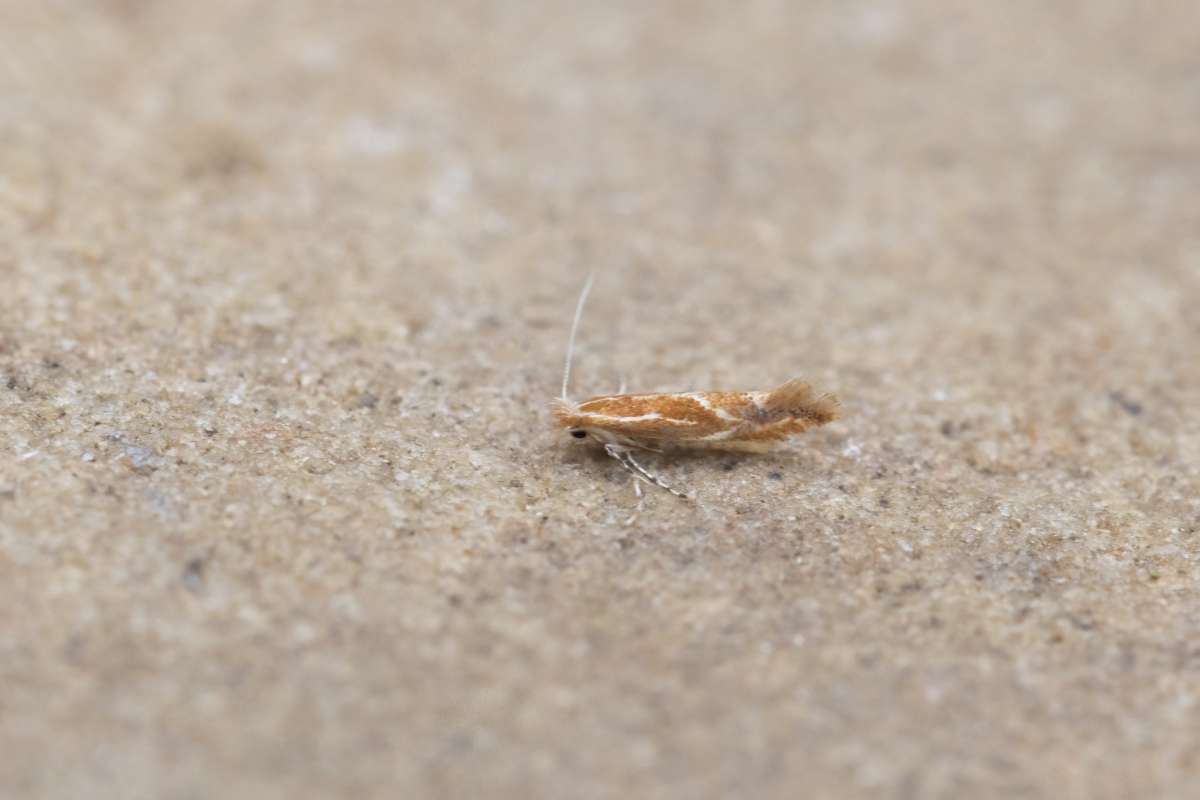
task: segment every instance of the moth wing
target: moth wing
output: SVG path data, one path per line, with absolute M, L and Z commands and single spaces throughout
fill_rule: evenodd
M 709 442 L 698 442 L 690 446 L 713 450 L 748 453 L 767 453 L 776 446 L 777 442 L 770 440 L 717 440 Z

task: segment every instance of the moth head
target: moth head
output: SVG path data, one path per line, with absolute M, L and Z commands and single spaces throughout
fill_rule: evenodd
M 593 438 L 589 430 L 583 424 L 584 420 L 575 405 L 567 401 L 556 400 L 552 402 L 552 410 L 558 423 L 565 431 L 573 443 L 586 443 Z
M 586 425 L 586 420 L 580 420 L 564 426 L 569 442 L 576 445 L 597 445 L 606 446 L 612 444 L 630 445 L 636 443 L 632 439 L 601 427 L 594 427 Z

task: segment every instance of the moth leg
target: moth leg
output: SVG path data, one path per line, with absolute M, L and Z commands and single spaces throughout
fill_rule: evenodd
M 641 488 L 641 484 L 642 480 L 640 476 L 634 474 L 633 479 L 634 490 L 638 500 L 635 511 L 625 520 L 624 525 L 627 526 L 632 525 L 638 519 L 644 508 L 644 494 Z
M 619 376 L 619 386 L 617 392 L 618 395 L 622 395 L 626 393 L 627 387 L 626 377 L 624 373 L 620 371 Z
M 605 444 L 605 452 L 620 463 L 632 475 L 634 490 L 638 500 L 635 511 L 623 522 L 625 526 L 632 525 L 640 516 L 644 508 L 644 495 L 641 485 L 643 478 L 642 474 L 643 470 L 630 457 L 628 451 L 618 445 Z M 655 481 L 657 485 L 665 487 L 661 482 Z
M 625 457 L 633 468 L 640 474 L 661 488 L 682 499 L 687 499 L 687 494 L 672 487 L 665 483 L 655 475 L 651 473 L 635 460 L 632 453 L 626 452 Z
M 638 472 L 626 460 L 626 451 L 622 446 L 610 443 L 604 445 L 604 449 L 607 454 L 618 462 L 621 466 L 634 475 L 635 479 L 639 477 Z
M 640 476 L 672 494 L 683 499 L 688 499 L 686 494 L 668 485 L 637 462 L 629 451 L 613 445 L 606 445 L 606 451 L 636 476 Z
M 604 449 L 607 454 L 614 459 L 625 469 L 633 475 L 635 482 L 635 491 L 640 495 L 640 486 L 636 485 L 642 476 L 638 469 L 633 465 L 628 457 L 628 452 L 623 446 L 609 443 L 604 445 Z

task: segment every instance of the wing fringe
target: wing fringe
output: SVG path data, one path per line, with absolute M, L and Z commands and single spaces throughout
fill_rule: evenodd
M 810 384 L 798 379 L 792 379 L 771 390 L 766 400 L 766 406 L 768 410 L 785 413 L 794 417 L 810 420 L 818 426 L 838 419 L 840 412 L 840 404 L 835 396 L 827 393 L 818 395 Z

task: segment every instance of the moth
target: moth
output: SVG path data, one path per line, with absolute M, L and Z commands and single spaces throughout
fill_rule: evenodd
M 645 480 L 681 498 L 687 495 L 665 483 L 635 459 L 635 451 L 663 452 L 685 450 L 710 450 L 761 453 L 801 433 L 839 418 L 839 402 L 832 394 L 818 393 L 810 384 L 794 378 L 768 391 L 715 391 L 672 393 L 627 394 L 599 395 L 576 404 L 568 396 L 571 362 L 577 329 L 594 278 L 590 275 L 579 297 L 567 347 L 561 397 L 551 403 L 554 416 L 574 442 L 597 444 L 634 476 L 635 491 L 641 499 L 640 480 Z

